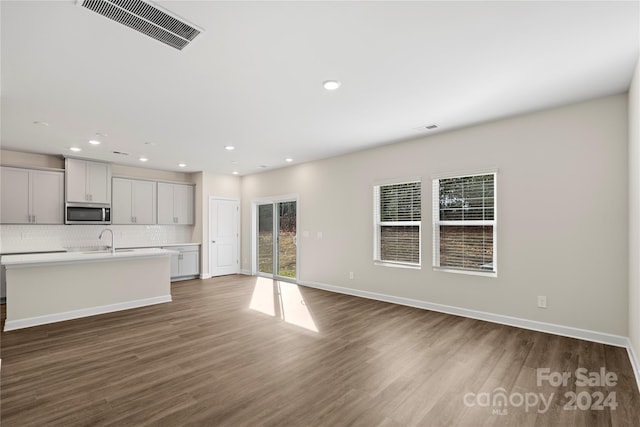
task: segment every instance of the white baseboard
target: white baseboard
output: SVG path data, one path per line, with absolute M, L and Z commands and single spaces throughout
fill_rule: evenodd
M 240 272 L 240 274 L 245 275 L 251 276 L 252 274 L 251 270 L 241 269 Z
M 348 288 L 309 281 L 299 281 L 298 284 L 318 289 L 402 305 L 429 310 L 511 326 L 573 338 L 626 348 L 629 356 L 631 365 L 640 391 L 640 369 L 639 362 L 628 338 L 623 336 L 548 323 L 462 308 L 400 297 Z
M 634 372 L 638 387 L 639 392 L 640 390 L 640 360 L 634 350 L 630 340 L 627 340 L 627 349 L 633 371 Z
M 212 275 L 208 273 L 203 273 L 205 274 L 200 274 L 199 278 L 205 280 L 203 279 L 208 279 L 212 277 Z
M 113 312 L 173 301 L 171 295 L 161 296 L 100 306 L 58 313 L 34 317 L 15 320 L 8 320 L 5 322 L 4 331 L 8 331 L 46 324 L 86 317 Z
M 558 335 L 622 347 L 627 347 L 628 338 L 621 336 L 554 324 L 491 313 L 411 299 L 353 289 L 313 282 L 301 281 L 299 284 L 320 289 L 387 302 L 424 309 L 501 324 Z

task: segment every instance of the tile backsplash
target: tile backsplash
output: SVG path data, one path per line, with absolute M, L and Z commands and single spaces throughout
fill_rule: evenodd
M 100 232 L 107 227 L 114 231 L 115 247 L 159 245 L 181 243 L 190 243 L 193 230 L 193 226 L 177 225 L 74 225 L 0 225 L 0 249 L 1 253 L 57 250 L 68 247 L 87 247 L 111 244 L 111 236 L 107 233 L 102 240 L 98 239 Z

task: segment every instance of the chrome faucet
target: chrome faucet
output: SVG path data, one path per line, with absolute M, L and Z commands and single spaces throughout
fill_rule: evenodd
M 106 229 L 102 230 L 99 236 L 99 239 L 101 239 L 103 235 L 106 231 L 109 231 L 111 234 L 111 253 L 114 254 L 115 254 L 115 247 L 114 238 L 114 234 L 112 230 L 108 228 L 104 228 Z

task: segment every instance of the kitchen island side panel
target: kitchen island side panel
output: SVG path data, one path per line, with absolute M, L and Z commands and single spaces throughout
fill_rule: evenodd
M 135 306 L 148 305 L 156 302 L 166 302 L 171 300 L 170 289 L 170 255 L 145 258 L 120 258 L 107 261 L 36 265 L 17 268 L 8 267 L 6 271 L 7 287 L 7 314 L 5 330 L 17 329 L 11 325 L 29 325 L 49 323 L 59 318 L 68 319 L 128 308 L 128 304 Z

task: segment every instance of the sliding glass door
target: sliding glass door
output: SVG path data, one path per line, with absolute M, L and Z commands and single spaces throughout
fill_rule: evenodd
M 257 251 L 258 273 L 263 275 L 280 279 L 288 279 L 295 280 L 297 276 L 297 203 L 293 200 L 257 204 Z
M 277 214 L 277 232 L 276 247 L 274 251 L 277 255 L 277 261 L 274 265 L 278 276 L 296 279 L 297 275 L 297 250 L 296 233 L 297 205 L 296 201 L 289 201 L 285 202 L 280 202 L 275 204 L 275 210 Z
M 258 273 L 273 274 L 274 256 L 274 244 L 273 233 L 274 229 L 273 224 L 273 205 L 271 204 L 258 205 L 258 231 L 257 235 L 258 261 Z

